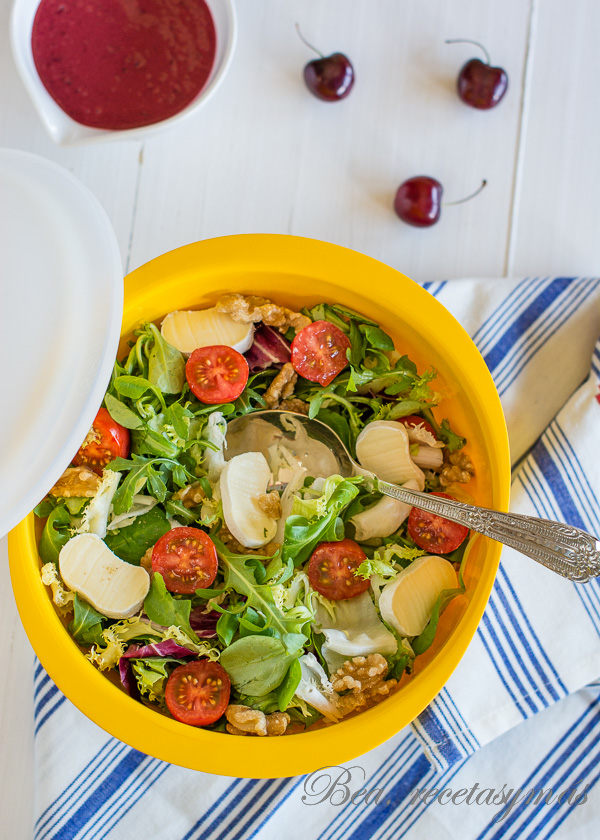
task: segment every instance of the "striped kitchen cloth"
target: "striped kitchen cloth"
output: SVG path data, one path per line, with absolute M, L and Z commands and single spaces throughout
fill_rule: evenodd
M 329 767 L 309 776 L 275 780 L 224 778 L 183 769 L 148 757 L 111 738 L 84 717 L 59 692 L 38 663 L 35 673 L 35 840 L 151 840 L 240 840 L 276 838 L 335 840 L 374 838 L 542 838 L 592 838 L 600 820 L 600 581 L 575 586 L 505 548 L 498 577 L 479 630 L 463 660 L 441 693 L 415 723 L 375 750 L 341 767 Z M 428 284 L 428 290 L 449 308 L 473 336 L 496 382 L 506 411 L 515 469 L 512 508 L 525 513 L 567 521 L 598 534 L 600 530 L 600 342 L 600 278 L 549 277 L 517 281 L 461 280 Z

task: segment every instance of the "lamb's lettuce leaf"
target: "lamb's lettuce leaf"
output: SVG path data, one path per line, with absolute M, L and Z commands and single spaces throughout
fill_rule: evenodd
M 250 635 L 239 639 L 234 642 L 221 653 L 220 662 L 227 672 L 235 689 L 242 693 L 259 696 L 265 695 L 280 686 L 286 676 L 293 657 L 280 639 L 269 636 Z
M 139 565 L 141 559 L 146 552 L 150 548 L 166 533 L 171 529 L 166 514 L 162 508 L 155 506 L 149 512 L 137 517 L 133 523 L 115 532 L 108 532 L 104 540 L 107 546 L 121 559 L 134 565 Z

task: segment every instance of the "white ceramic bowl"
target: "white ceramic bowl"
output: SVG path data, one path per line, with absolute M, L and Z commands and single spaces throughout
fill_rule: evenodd
M 213 18 L 217 37 L 215 61 L 210 75 L 204 87 L 195 99 L 178 113 L 168 119 L 143 127 L 119 131 L 91 128 L 75 121 L 65 113 L 50 95 L 39 78 L 32 55 L 31 38 L 33 22 L 40 0 L 15 0 L 12 11 L 10 33 L 12 51 L 18 71 L 32 101 L 46 129 L 55 143 L 65 146 L 78 145 L 111 140 L 141 140 L 181 123 L 205 103 L 213 94 L 221 82 L 233 56 L 237 33 L 237 21 L 233 0 L 205 0 Z

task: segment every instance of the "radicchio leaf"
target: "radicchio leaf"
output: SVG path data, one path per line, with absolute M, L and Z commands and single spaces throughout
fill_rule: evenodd
M 199 638 L 213 638 L 217 636 L 216 625 L 221 614 L 215 610 L 211 610 L 209 613 L 204 612 L 205 607 L 199 606 L 193 609 L 190 614 L 190 625 Z
M 290 343 L 276 330 L 262 323 L 255 331 L 253 344 L 245 355 L 251 372 L 261 370 L 275 366 L 280 366 L 290 361 L 291 355 Z
M 197 657 L 195 653 L 171 640 L 167 640 L 159 643 L 144 645 L 130 645 L 126 651 L 121 655 L 118 665 L 121 682 L 127 693 L 135 699 L 139 699 L 140 695 L 136 680 L 133 674 L 129 660 L 133 658 L 168 657 L 178 658 Z

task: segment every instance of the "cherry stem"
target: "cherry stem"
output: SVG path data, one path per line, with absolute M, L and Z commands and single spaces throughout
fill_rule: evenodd
M 295 25 L 295 27 L 298 35 L 301 41 L 310 49 L 323 59 L 324 55 L 311 44 L 306 40 L 301 31 L 300 26 L 297 22 Z
M 453 39 L 444 41 L 446 44 L 450 44 L 463 43 L 472 44 L 480 48 L 483 52 L 486 58 L 486 62 L 488 66 L 491 64 L 490 56 L 486 48 L 480 43 L 473 40 L 465 39 Z
M 483 179 L 481 185 L 471 194 L 461 199 L 451 202 L 444 202 L 443 205 L 444 207 L 449 206 L 454 206 L 468 201 L 477 196 L 485 187 L 487 183 L 487 179 Z

